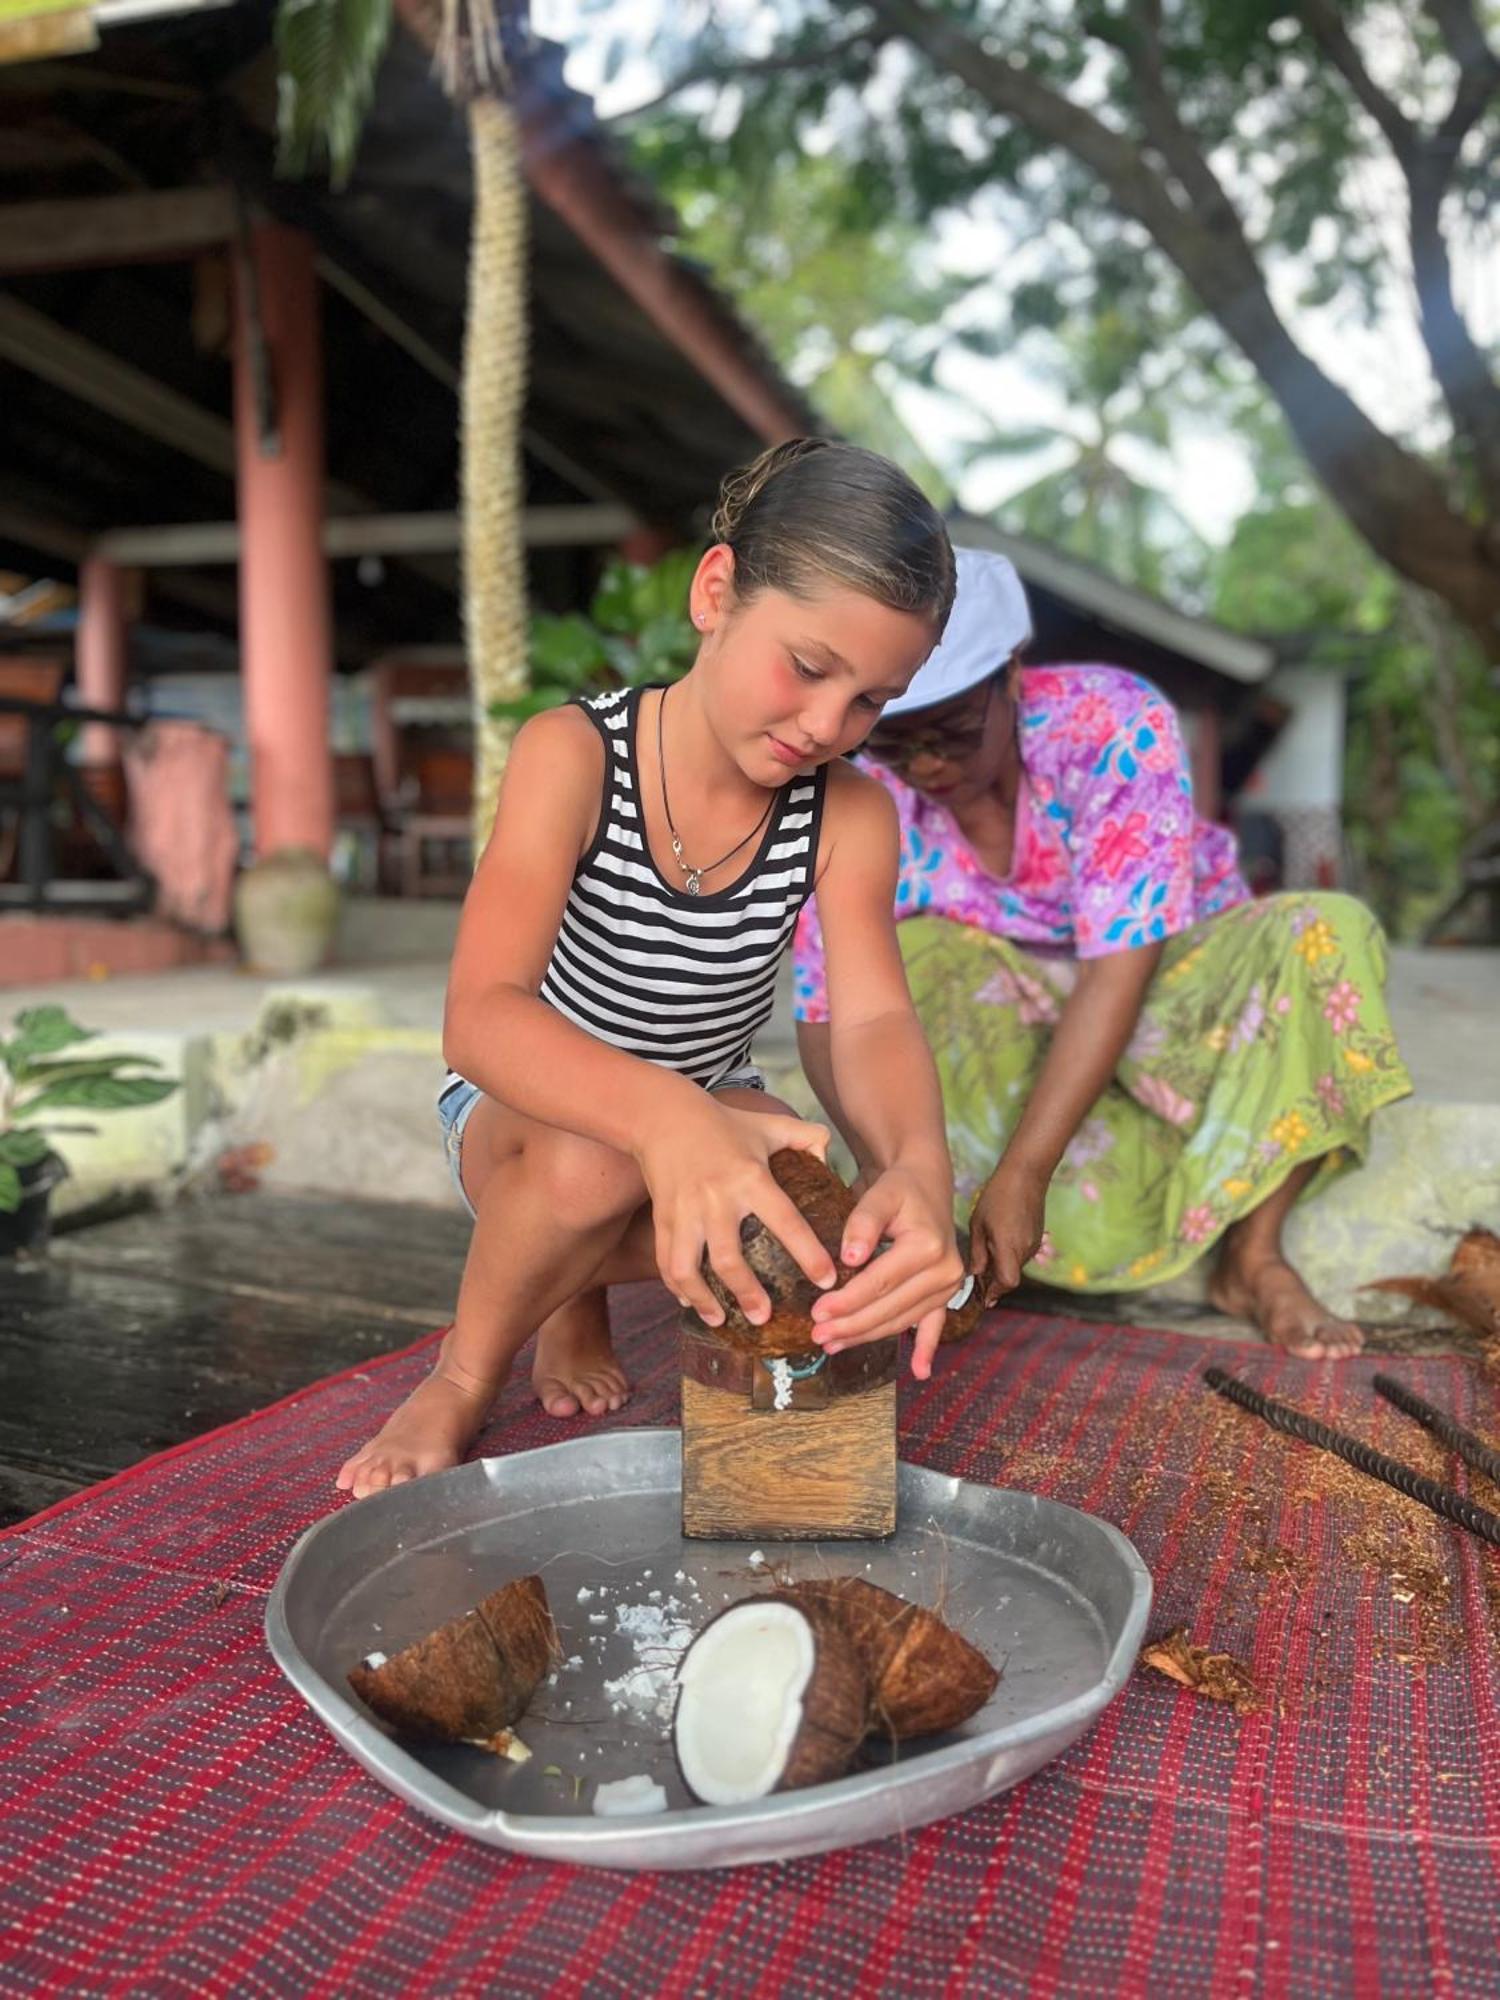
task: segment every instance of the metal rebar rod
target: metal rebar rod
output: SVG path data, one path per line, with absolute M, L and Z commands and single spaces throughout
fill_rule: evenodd
M 1373 1379 L 1373 1386 L 1378 1393 L 1404 1413 L 1425 1427 L 1469 1465 L 1500 1486 L 1500 1453 L 1443 1411 L 1430 1404 L 1396 1379 L 1384 1374 L 1377 1374 Z
M 1203 1379 L 1218 1393 L 1287 1434 L 1331 1452 L 1360 1471 L 1388 1485 L 1495 1546 L 1500 1548 L 1500 1517 L 1482 1509 L 1452 1489 L 1293 1408 L 1267 1397 L 1216 1366 L 1204 1370 Z

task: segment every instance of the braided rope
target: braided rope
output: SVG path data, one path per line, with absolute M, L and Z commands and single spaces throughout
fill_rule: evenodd
M 489 834 L 514 725 L 490 718 L 488 704 L 518 698 L 528 686 L 528 628 L 525 557 L 522 536 L 523 485 L 520 437 L 525 391 L 528 331 L 526 271 L 527 211 L 517 116 L 508 101 L 480 95 L 467 108 L 473 160 L 474 199 L 464 360 L 461 473 L 465 628 L 475 720 L 473 831 L 476 860 Z
M 1500 1548 L 1500 1519 L 1442 1484 L 1295 1409 L 1267 1397 L 1215 1366 L 1204 1370 L 1203 1379 L 1215 1391 L 1285 1433 L 1337 1455 L 1363 1473 L 1386 1484 L 1493 1545 Z
M 1374 1389 L 1388 1401 L 1430 1431 L 1464 1461 L 1500 1486 L 1500 1453 L 1442 1411 L 1431 1405 L 1397 1380 L 1384 1374 L 1377 1374 L 1372 1381 Z

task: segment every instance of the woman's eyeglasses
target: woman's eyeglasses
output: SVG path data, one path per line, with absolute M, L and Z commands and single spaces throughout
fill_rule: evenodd
M 986 684 L 981 704 L 942 724 L 896 721 L 875 727 L 866 738 L 862 750 L 890 768 L 906 768 L 927 757 L 946 762 L 962 763 L 977 753 L 983 743 L 996 680 L 992 677 Z

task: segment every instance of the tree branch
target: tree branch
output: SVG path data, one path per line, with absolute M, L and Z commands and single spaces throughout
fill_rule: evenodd
M 612 125 L 632 120 L 656 109 L 691 87 L 704 83 L 723 84 L 737 82 L 752 77 L 791 73 L 835 64 L 844 56 L 864 49 L 874 54 L 882 39 L 866 27 L 815 48 L 771 53 L 763 57 L 707 62 L 690 66 L 647 100 L 611 116 L 605 123 Z
M 1409 157 L 1420 137 L 1417 129 L 1396 104 L 1373 80 L 1344 24 L 1342 9 L 1331 0 L 1299 0 L 1297 11 L 1313 39 L 1349 86 L 1356 98 L 1385 136 L 1403 169 L 1407 170 Z
M 869 0 L 878 18 L 964 82 L 995 111 L 1069 154 L 1101 181 L 1117 207 L 1143 225 L 1210 312 L 1246 355 L 1278 401 L 1314 470 L 1365 539 L 1396 571 L 1439 592 L 1480 636 L 1491 656 L 1500 656 L 1500 561 L 1469 522 L 1452 507 L 1440 479 L 1424 461 L 1392 440 L 1294 342 L 1269 298 L 1262 272 L 1243 237 L 1182 208 L 1131 142 L 1029 72 L 1023 64 L 981 46 L 922 0 Z
M 1437 25 L 1450 55 L 1465 76 L 1478 68 L 1495 68 L 1500 65 L 1500 59 L 1489 43 L 1470 0 L 1427 0 L 1427 11 Z
M 1477 52 L 1461 74 L 1450 109 L 1435 138 L 1421 131 L 1371 78 L 1333 0 L 1299 0 L 1298 11 L 1311 36 L 1383 133 L 1401 169 L 1408 192 L 1410 248 L 1419 327 L 1434 374 L 1457 433 L 1472 456 L 1479 485 L 1491 514 L 1500 516 L 1500 398 L 1483 352 L 1473 339 L 1456 304 L 1448 246 L 1441 225 L 1441 207 L 1464 138 L 1500 79 L 1500 71 L 1473 23 Z M 1460 16 L 1468 11 L 1462 0 L 1444 10 Z
M 1144 132 L 1171 170 L 1191 205 L 1195 205 L 1201 217 L 1232 231 L 1251 256 L 1238 213 L 1191 131 L 1183 124 L 1166 83 L 1162 58 L 1160 0 L 1138 0 L 1127 20 L 1120 23 L 1118 29 L 1095 28 L 1123 54 L 1135 86 Z

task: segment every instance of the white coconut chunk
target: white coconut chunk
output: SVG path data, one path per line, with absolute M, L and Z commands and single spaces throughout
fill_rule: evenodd
M 384 1652 L 375 1651 L 366 1655 L 363 1664 L 366 1669 L 377 1670 L 385 1665 L 388 1657 Z
M 695 1796 L 708 1804 L 736 1804 L 769 1795 L 780 1782 L 802 1721 L 802 1697 L 815 1666 L 816 1648 L 812 1627 L 800 1611 L 790 1604 L 754 1601 L 734 1607 L 712 1622 L 687 1651 L 679 1671 L 680 1694 L 673 1729 L 682 1775 Z
M 591 1810 L 598 1816 L 621 1816 L 659 1813 L 667 1808 L 667 1796 L 663 1786 L 645 1774 L 635 1774 L 622 1779 L 601 1783 L 596 1787 Z

